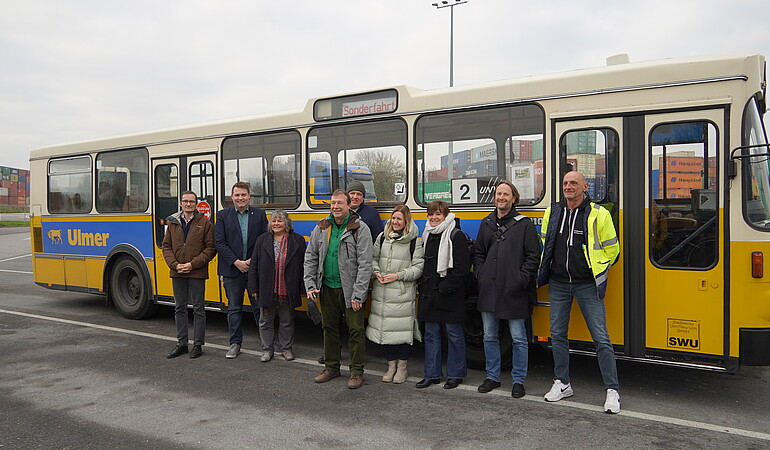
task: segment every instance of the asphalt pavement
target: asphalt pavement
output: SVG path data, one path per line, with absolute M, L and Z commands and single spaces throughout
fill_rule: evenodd
M 244 352 L 234 360 L 224 359 L 228 339 L 225 315 L 212 312 L 207 313 L 207 341 L 202 358 L 164 358 L 174 345 L 175 331 L 171 308 L 164 308 L 152 319 L 137 321 L 124 319 L 100 296 L 48 290 L 32 283 L 29 235 L 25 229 L 0 236 L 0 448 L 486 448 L 770 448 L 770 419 L 768 413 L 770 367 L 744 367 L 737 376 L 619 361 L 622 413 L 612 416 L 601 412 L 604 395 L 595 358 L 572 356 L 573 398 L 552 404 L 541 399 L 550 386 L 552 366 L 548 352 L 532 349 L 524 399 L 510 398 L 510 374 L 503 379 L 503 387 L 485 395 L 475 391 L 484 378 L 483 371 L 472 370 L 459 389 L 445 390 L 439 385 L 424 389 L 413 388 L 422 375 L 422 348 L 414 347 L 409 365 L 411 378 L 402 386 L 379 381 L 385 366 L 380 349 L 369 343 L 365 385 L 359 390 L 345 389 L 346 376 L 318 385 L 311 380 L 323 369 L 315 360 L 321 353 L 321 330 L 301 315 L 297 319 L 296 361 L 288 362 L 279 357 L 261 364 L 256 326 L 250 316 L 245 319 Z

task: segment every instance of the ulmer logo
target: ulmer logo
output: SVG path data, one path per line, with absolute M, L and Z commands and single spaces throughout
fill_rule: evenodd
M 78 229 L 67 229 L 68 243 L 73 246 L 107 246 L 107 241 L 110 235 L 109 233 L 85 233 Z
M 47 235 L 51 241 L 52 244 L 62 243 L 62 239 L 61 230 L 49 230 Z

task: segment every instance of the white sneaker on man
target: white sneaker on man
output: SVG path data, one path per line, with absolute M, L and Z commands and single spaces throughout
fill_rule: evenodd
M 236 358 L 240 352 L 241 348 L 241 345 L 237 344 L 231 344 L 230 348 L 229 349 L 226 354 L 226 358 L 231 359 Z
M 620 399 L 618 391 L 614 389 L 607 389 L 606 400 L 604 404 L 604 411 L 607 413 L 616 414 L 620 412 Z
M 548 393 L 544 396 L 544 400 L 550 402 L 556 402 L 573 395 L 573 391 L 570 384 L 565 384 L 560 380 L 554 380 L 553 386 Z

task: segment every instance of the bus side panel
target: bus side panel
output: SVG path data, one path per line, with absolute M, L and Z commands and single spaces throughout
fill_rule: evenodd
M 730 286 L 730 356 L 737 357 L 741 354 L 741 343 L 739 338 L 741 329 L 754 329 L 749 331 L 770 332 L 770 272 L 765 268 L 763 278 L 752 278 L 751 256 L 753 252 L 762 252 L 766 259 L 770 258 L 770 241 L 756 241 L 754 242 L 732 242 L 731 247 L 730 270 L 731 281 Z M 764 348 L 765 355 L 770 354 L 770 348 Z
M 152 257 L 151 222 L 148 216 L 84 216 L 72 217 L 43 218 L 41 222 L 42 232 L 42 253 L 36 253 L 35 264 L 35 282 L 44 285 L 58 285 L 71 290 L 79 290 L 93 292 L 103 292 L 103 274 L 105 259 L 113 248 L 120 244 L 126 244 L 135 248 L 143 255 Z M 147 260 L 137 262 L 147 264 Z

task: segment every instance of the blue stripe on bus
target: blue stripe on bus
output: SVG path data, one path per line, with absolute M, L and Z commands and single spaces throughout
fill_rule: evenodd
M 145 256 L 153 256 L 153 236 L 152 221 L 126 221 L 116 220 L 114 221 L 69 221 L 43 222 L 42 227 L 44 242 L 44 253 L 49 253 L 98 256 L 107 256 L 111 249 L 120 244 L 129 244 L 134 246 Z

